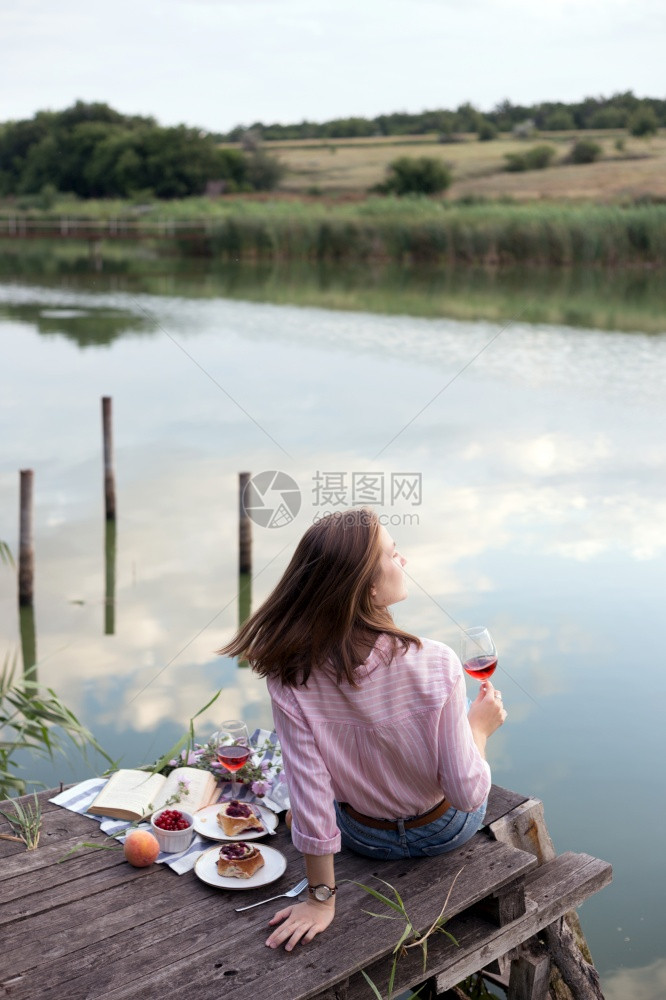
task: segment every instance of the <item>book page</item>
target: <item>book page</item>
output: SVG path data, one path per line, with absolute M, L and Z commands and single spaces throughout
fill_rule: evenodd
M 191 813 L 214 801 L 217 788 L 217 780 L 211 772 L 199 769 L 187 767 L 177 768 L 170 773 L 159 796 L 153 804 L 156 811 L 171 798 L 170 806 L 179 807 Z M 184 782 L 187 788 L 187 794 L 180 793 L 179 782 Z
M 95 799 L 89 811 L 111 816 L 118 813 L 140 817 L 152 811 L 151 805 L 159 798 L 166 779 L 161 774 L 151 774 L 142 771 L 129 769 L 120 769 L 112 774 L 107 783 Z

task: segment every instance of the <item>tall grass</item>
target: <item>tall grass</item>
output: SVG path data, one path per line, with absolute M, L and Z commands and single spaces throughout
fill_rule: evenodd
M 33 756 L 52 756 L 59 751 L 63 751 L 66 744 L 65 737 L 83 754 L 89 749 L 99 752 L 109 764 L 113 762 L 89 731 L 63 703 L 52 689 L 42 687 L 29 676 L 17 676 L 15 661 L 7 654 L 0 669 L 0 800 L 25 793 L 27 781 L 18 774 L 16 754 L 27 751 Z
M 523 206 L 499 204 L 453 206 L 425 200 L 395 201 L 383 199 L 352 206 L 321 206 L 304 203 L 279 204 L 246 204 L 230 208 L 227 217 L 211 221 L 209 233 L 197 241 L 180 240 L 181 252 L 233 259 L 246 258 L 304 259 L 322 261 L 365 261 L 380 260 L 458 264 L 589 265 L 616 266 L 642 264 L 657 265 L 666 262 L 666 206 L 579 206 L 537 205 Z
M 229 259 L 293 259 L 323 261 L 373 261 L 570 266 L 575 265 L 623 266 L 640 264 L 659 265 L 666 262 L 666 204 L 620 205 L 545 203 L 520 204 L 496 202 L 465 204 L 428 199 L 379 197 L 356 202 L 325 203 L 302 200 L 254 200 L 196 199 L 143 206 L 138 217 L 147 225 L 160 221 L 173 223 L 172 230 L 185 222 L 199 222 L 199 236 L 170 237 L 181 255 Z M 129 203 L 70 203 L 69 218 L 105 219 L 131 216 L 134 210 Z M 60 218 L 68 203 L 56 206 L 50 217 Z

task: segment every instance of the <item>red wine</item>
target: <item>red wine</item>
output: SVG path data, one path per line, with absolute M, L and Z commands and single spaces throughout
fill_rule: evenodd
M 478 680 L 486 680 L 493 674 L 497 665 L 497 655 L 480 655 L 470 659 L 463 664 L 464 670 L 472 677 Z
M 228 771 L 235 772 L 241 768 L 248 760 L 251 755 L 251 751 L 248 747 L 239 745 L 222 746 L 217 749 L 217 755 L 220 762 Z

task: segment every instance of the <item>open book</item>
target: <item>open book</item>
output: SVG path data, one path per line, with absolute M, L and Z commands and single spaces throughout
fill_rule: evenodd
M 135 820 L 148 817 L 154 812 L 168 804 L 191 813 L 215 801 L 217 793 L 217 780 L 211 772 L 189 767 L 180 767 L 172 771 L 168 776 L 139 770 L 121 769 L 113 773 L 104 787 L 96 797 L 87 812 L 94 815 L 100 815 L 118 819 Z

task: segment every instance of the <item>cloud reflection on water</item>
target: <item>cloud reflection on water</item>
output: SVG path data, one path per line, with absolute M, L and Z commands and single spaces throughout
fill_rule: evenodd
M 661 958 L 643 966 L 635 968 L 623 968 L 610 973 L 602 978 L 602 988 L 606 1000 L 653 1000 L 662 1000 L 666 995 L 666 958 Z
M 36 615 L 41 678 L 120 753 L 158 756 L 219 686 L 225 697 L 200 722 L 212 729 L 223 713 L 267 725 L 270 715 L 262 682 L 214 654 L 237 626 L 237 472 L 281 468 L 300 483 L 305 502 L 297 521 L 277 531 L 255 529 L 255 564 L 254 605 L 270 591 L 306 525 L 315 517 L 312 489 L 316 471 L 423 472 L 423 505 L 388 512 L 418 514 L 418 522 L 390 525 L 416 583 L 395 615 L 407 628 L 458 645 L 457 624 L 489 624 L 502 648 L 498 673 L 511 716 L 492 744 L 493 767 L 501 782 L 546 797 L 550 830 L 571 848 L 612 857 L 613 788 L 657 780 L 632 762 L 661 760 L 649 743 L 659 729 L 658 700 L 646 694 L 663 683 L 655 635 L 644 637 L 642 686 L 627 680 L 627 666 L 635 666 L 636 625 L 658 612 L 666 554 L 663 431 L 666 338 L 514 326 L 422 414 L 375 465 L 369 460 L 493 334 L 493 326 L 261 306 L 142 297 L 158 321 L 186 340 L 196 359 L 233 390 L 296 458 L 284 463 L 241 413 L 163 337 L 122 339 L 107 350 L 79 352 L 70 340 L 41 338 L 25 324 L 0 324 L 9 393 L 0 397 L 0 419 L 6 421 L 0 477 L 0 537 L 15 545 L 18 468 L 33 464 L 36 474 Z M 119 512 L 115 580 L 115 634 L 104 636 L 104 529 L 102 512 L 99 395 L 114 395 Z M 14 577 L 3 569 L 0 578 L 0 638 L 5 649 L 18 644 Z M 59 306 L 90 305 L 96 297 L 61 293 Z M 100 296 L 102 304 L 125 309 L 131 297 Z

